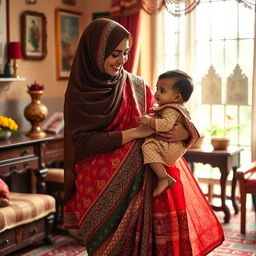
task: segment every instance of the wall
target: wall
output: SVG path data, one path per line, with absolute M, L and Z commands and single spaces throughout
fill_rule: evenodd
M 63 111 L 63 98 L 67 84 L 67 80 L 57 80 L 56 75 L 55 41 L 55 9 L 58 8 L 81 12 L 82 14 L 82 22 L 83 28 L 91 21 L 92 13 L 97 12 L 104 12 L 109 11 L 111 4 L 111 0 L 99 0 L 95 1 L 85 0 L 76 0 L 77 2 L 75 6 L 68 5 L 62 3 L 62 0 L 37 0 L 37 4 L 33 5 L 27 5 L 24 0 L 10 0 L 10 22 L 9 27 L 10 37 L 10 41 L 20 41 L 20 17 L 21 13 L 27 10 L 41 12 L 45 14 L 47 22 L 47 56 L 42 60 L 19 60 L 19 69 L 18 69 L 20 76 L 26 78 L 26 82 L 14 82 L 4 85 L 0 82 L 0 90 L 9 86 L 8 90 L 0 94 L 0 115 L 7 115 L 14 118 L 18 123 L 20 125 L 21 131 L 27 131 L 31 125 L 25 119 L 23 115 L 23 111 L 26 105 L 30 104 L 30 98 L 26 91 L 27 91 L 27 84 L 31 84 L 35 80 L 40 83 L 45 85 L 46 89 L 42 99 L 42 102 L 49 108 L 49 114 L 55 111 Z

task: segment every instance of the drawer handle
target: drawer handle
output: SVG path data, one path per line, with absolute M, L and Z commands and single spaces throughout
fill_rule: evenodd
M 17 169 L 17 167 L 15 166 L 11 166 L 10 169 L 10 171 L 16 171 Z
M 21 152 L 21 156 L 27 155 L 29 152 L 28 150 L 25 150 Z
M 33 235 L 34 234 L 38 233 L 38 227 L 37 229 L 36 227 L 32 229 L 30 233 Z
M 6 246 L 11 242 L 7 239 L 3 241 L 2 244 L 4 246 Z
M 27 168 L 31 165 L 28 163 L 24 163 L 23 166 L 25 168 Z

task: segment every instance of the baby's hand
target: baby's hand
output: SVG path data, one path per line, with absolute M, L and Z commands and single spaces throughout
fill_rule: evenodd
M 148 125 L 148 124 L 150 121 L 151 117 L 147 115 L 146 115 L 139 117 L 137 120 L 138 124 L 143 124 Z

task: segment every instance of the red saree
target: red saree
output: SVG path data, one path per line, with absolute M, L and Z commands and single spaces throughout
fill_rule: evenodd
M 154 181 L 153 172 L 143 165 L 141 146 L 144 140 L 138 140 L 127 144 L 112 152 L 87 157 L 76 165 L 76 192 L 65 207 L 65 228 L 80 228 L 87 250 L 89 255 L 102 255 L 124 256 L 133 255 L 148 256 L 152 255 L 197 256 L 204 255 L 223 242 L 223 232 L 221 226 L 197 184 L 184 160 L 180 160 L 176 167 L 167 170 L 178 182 L 170 190 L 153 200 L 152 194 Z M 107 130 L 121 131 L 136 126 L 136 119 L 139 115 L 149 111 L 153 102 L 151 91 L 141 83 L 139 78 L 132 76 L 131 80 L 127 80 L 124 86 L 121 106 L 116 118 Z

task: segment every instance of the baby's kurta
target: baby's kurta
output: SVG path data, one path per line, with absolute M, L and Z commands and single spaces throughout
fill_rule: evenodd
M 142 147 L 144 158 L 144 164 L 153 163 L 161 163 L 167 166 L 173 166 L 177 160 L 185 153 L 187 149 L 181 141 L 173 142 L 166 142 L 158 139 L 153 136 L 146 138 L 144 143 Z M 162 106 L 155 109 L 157 115 L 156 120 L 156 132 L 166 132 L 172 129 L 177 119 L 181 118 L 182 119 L 190 122 L 190 117 L 188 111 L 183 104 L 169 104 Z

